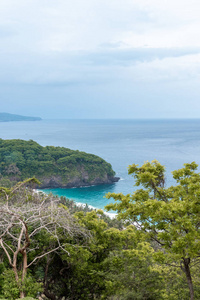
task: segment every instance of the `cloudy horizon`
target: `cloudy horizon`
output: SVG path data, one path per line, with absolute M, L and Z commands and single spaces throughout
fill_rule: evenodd
M 0 6 L 0 38 L 1 42 L 0 55 L 0 84 L 1 112 L 34 116 L 39 116 L 43 118 L 153 118 L 199 118 L 200 104 L 199 98 L 200 90 L 199 80 L 200 76 L 200 3 L 196 0 L 173 0 L 164 1 L 154 0 L 112 0 L 108 2 L 104 0 L 74 0 L 73 2 L 64 0 L 18 0 L 2 0 Z

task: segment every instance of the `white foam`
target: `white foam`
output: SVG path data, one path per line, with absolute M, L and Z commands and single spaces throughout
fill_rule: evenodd
M 110 217 L 110 219 L 112 219 L 116 218 L 117 214 L 115 213 L 109 213 L 104 211 L 104 214 Z
M 85 203 L 75 202 L 75 204 L 76 206 L 85 208 L 86 206 L 87 205 L 89 209 L 98 210 L 99 210 L 99 208 L 93 207 L 95 206 L 88 205 Z M 115 218 L 117 214 L 115 213 L 111 213 L 103 211 L 105 210 L 100 209 L 101 211 L 102 210 L 104 214 L 108 216 L 112 219 L 113 219 Z
M 89 205 L 86 203 L 77 202 L 73 199 L 69 199 L 69 200 L 74 201 L 74 202 L 76 206 L 85 208 L 86 206 L 87 205 L 89 209 L 95 210 L 99 210 L 99 209 L 103 211 L 103 213 L 112 219 L 114 219 L 115 218 L 117 214 L 115 213 L 113 213 L 105 212 L 103 209 L 97 208 L 91 205 Z M 46 195 L 48 194 L 43 191 L 37 190 L 38 189 L 33 189 L 33 192 L 38 194 L 41 193 L 46 194 Z
M 76 206 L 85 208 L 87 206 L 85 205 L 89 206 L 87 207 L 91 209 L 96 209 L 96 208 L 90 205 L 87 205 L 86 203 L 75 202 Z M 74 201 L 74 200 L 73 199 L 73 201 Z

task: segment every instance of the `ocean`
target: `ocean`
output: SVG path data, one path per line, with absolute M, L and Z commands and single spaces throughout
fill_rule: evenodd
M 104 185 L 80 188 L 64 189 L 49 189 L 44 191 L 47 193 L 51 192 L 60 196 L 62 195 L 79 203 L 86 203 L 93 207 L 103 209 L 105 205 L 113 201 L 105 198 L 105 194 L 109 192 L 129 194 L 135 190 L 134 183 L 134 178 L 128 174 L 127 167 L 133 163 L 141 165 L 146 161 L 151 161 L 156 159 L 166 167 L 167 186 L 173 184 L 173 179 L 170 171 L 177 169 L 182 168 L 184 163 L 189 163 L 193 161 L 200 164 L 200 119 L 186 120 L 181 119 L 179 120 L 171 120 L 46 120 L 30 122 L 16 122 L 0 123 L 0 138 L 5 139 L 16 139 L 33 140 L 44 146 L 49 145 L 66 147 L 71 149 L 83 151 L 97 155 L 101 157 L 111 164 L 116 173 L 120 178 L 120 182 L 110 185 Z

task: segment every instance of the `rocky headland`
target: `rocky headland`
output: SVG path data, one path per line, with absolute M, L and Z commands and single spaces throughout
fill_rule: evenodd
M 95 155 L 62 147 L 57 147 L 49 146 L 43 147 L 34 141 L 14 140 L 4 140 L 0 139 L 0 179 L 8 179 L 15 182 L 24 180 L 25 178 L 36 177 L 42 184 L 36 188 L 67 188 L 87 186 L 106 184 L 111 184 L 117 182 L 120 178 L 116 177 L 111 165 L 101 158 Z

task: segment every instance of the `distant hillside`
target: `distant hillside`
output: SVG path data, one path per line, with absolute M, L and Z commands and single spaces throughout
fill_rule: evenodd
M 31 117 L 18 115 L 7 113 L 0 113 L 0 122 L 4 122 L 17 121 L 34 121 L 43 120 L 39 117 Z
M 110 184 L 119 180 L 121 178 L 114 177 L 115 173 L 112 168 L 111 165 L 101 158 L 95 155 L 79 151 L 71 150 L 67 148 L 49 146 L 43 147 L 37 143 L 31 140 L 30 141 L 18 140 L 4 140 L 0 139 L 0 179 L 8 179 L 12 181 L 21 181 L 30 177 L 35 177 L 41 181 L 41 188 L 56 187 L 75 187 L 96 185 L 103 184 Z

